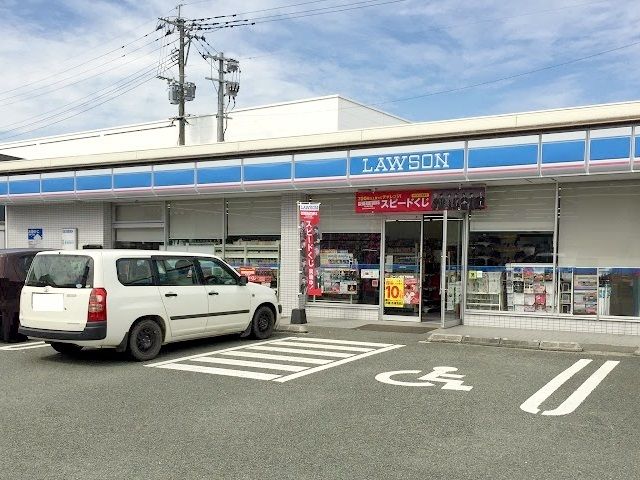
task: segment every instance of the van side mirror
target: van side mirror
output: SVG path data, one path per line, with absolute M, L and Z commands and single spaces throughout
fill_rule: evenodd
M 248 277 L 244 275 L 241 275 L 239 278 L 239 280 L 238 285 L 242 286 L 246 286 L 248 282 Z

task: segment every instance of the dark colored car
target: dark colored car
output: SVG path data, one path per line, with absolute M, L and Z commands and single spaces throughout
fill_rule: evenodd
M 2 249 L 0 252 L 0 340 L 7 342 L 14 342 L 26 340 L 25 336 L 18 333 L 19 321 L 19 309 L 20 295 L 27 273 L 35 255 L 42 249 Z

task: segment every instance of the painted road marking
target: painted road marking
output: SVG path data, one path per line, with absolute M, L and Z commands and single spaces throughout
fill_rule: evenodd
M 39 348 L 46 347 L 50 346 L 48 344 L 42 341 L 30 341 L 23 343 L 18 343 L 0 347 L 0 350 L 5 351 L 18 351 Z
M 199 354 L 145 365 L 149 367 L 244 378 L 282 383 L 330 368 L 391 350 L 403 347 L 404 345 L 335 340 L 331 339 L 288 337 Z M 221 368 L 222 364 L 229 368 Z
M 618 361 L 607 361 L 599 368 L 562 403 L 556 409 L 543 411 L 541 415 L 552 416 L 557 416 L 566 415 L 575 411 L 578 407 L 589 395 L 620 362 Z M 574 363 L 571 367 L 560 373 L 523 403 L 519 406 L 525 412 L 536 414 L 540 412 L 539 406 L 559 388 L 576 374 L 592 362 L 590 359 L 581 359 Z
M 440 389 L 447 390 L 452 390 L 469 391 L 474 387 L 463 384 L 463 379 L 465 375 L 451 373 L 459 370 L 454 367 L 441 366 L 434 367 L 432 372 L 428 373 L 417 378 L 418 382 L 410 381 L 395 380 L 393 377 L 400 375 L 417 375 L 421 373 L 421 370 L 409 370 L 385 372 L 378 374 L 375 378 L 377 381 L 388 384 L 401 386 L 424 387 L 434 386 L 434 382 L 440 382 L 445 384 Z
M 347 358 L 353 355 L 346 353 L 331 352 L 327 352 L 315 350 L 309 350 L 290 348 L 279 347 L 265 346 L 250 346 L 252 347 L 246 347 L 253 350 L 270 351 L 288 353 L 292 353 L 310 355 L 330 357 L 337 358 Z M 282 343 L 278 343 L 278 345 L 283 345 Z

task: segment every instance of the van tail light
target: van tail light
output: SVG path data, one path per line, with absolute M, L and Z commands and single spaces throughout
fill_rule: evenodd
M 107 306 L 106 302 L 107 296 L 107 291 L 103 288 L 93 288 L 90 294 L 88 308 L 88 313 L 87 322 L 100 322 L 107 321 Z

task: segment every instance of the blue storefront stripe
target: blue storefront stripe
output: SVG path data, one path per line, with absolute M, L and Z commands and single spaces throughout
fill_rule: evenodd
M 468 169 L 478 168 L 497 167 L 529 166 L 537 165 L 538 157 L 538 145 L 532 144 L 527 145 L 519 145 L 501 146 L 471 149 L 469 151 Z
M 197 173 L 197 184 L 203 184 L 228 183 L 236 183 L 241 181 L 241 167 L 239 166 L 215 167 L 198 168 Z
M 599 138 L 591 140 L 590 149 L 590 159 L 593 160 L 618 159 L 630 158 L 631 137 L 615 137 L 613 138 Z
M 6 196 L 8 193 L 8 182 L 4 181 L 6 182 L 0 182 L 0 195 L 2 196 Z
M 640 157 L 640 133 L 635 139 L 635 156 L 636 158 Z
M 402 153 L 383 153 L 364 156 L 353 156 L 350 160 L 350 172 L 351 176 L 364 175 L 378 175 L 404 173 L 408 174 L 421 173 L 439 173 L 449 170 L 462 170 L 464 166 L 464 150 L 459 149 L 455 150 L 429 151 L 418 151 Z
M 300 161 L 295 163 L 295 178 L 316 178 L 341 176 L 346 177 L 347 171 L 347 162 L 346 158 L 340 158 L 336 159 L 330 159 L 312 160 Z
M 40 180 L 23 180 L 19 181 L 9 181 L 9 194 L 34 194 L 40 193 Z
M 92 176 L 80 176 L 76 177 L 76 190 L 81 191 L 104 190 L 111 189 L 112 185 L 112 175 L 94 175 Z
M 575 141 L 564 141 L 545 143 L 542 146 L 542 164 L 575 162 L 584 161 L 586 141 L 582 140 Z
M 151 172 L 137 172 L 133 173 L 114 174 L 114 188 L 124 189 L 129 188 L 138 188 L 151 187 L 152 183 L 152 176 Z
M 288 163 L 274 163 L 256 164 L 244 165 L 244 181 L 258 181 L 281 180 L 287 180 L 291 179 L 291 163 L 287 162 Z
M 189 185 L 193 185 L 195 182 L 195 170 L 191 169 L 184 170 L 160 171 L 154 172 L 154 186 L 166 186 Z
M 74 177 L 70 177 L 66 178 L 42 178 L 42 193 L 51 192 L 74 192 L 75 186 Z

